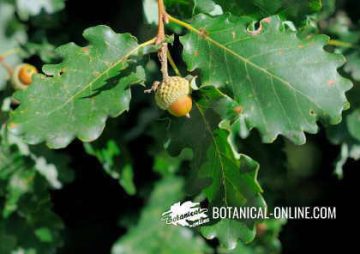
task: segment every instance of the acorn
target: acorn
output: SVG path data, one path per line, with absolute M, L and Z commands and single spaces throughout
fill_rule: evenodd
M 189 118 L 190 116 L 189 112 L 191 111 L 192 107 L 192 100 L 190 96 L 191 91 L 190 84 L 188 80 L 184 78 L 176 76 L 168 77 L 161 82 L 156 90 L 155 97 L 156 104 L 162 109 L 167 111 L 171 114 L 177 117 L 181 117 L 185 116 Z
M 38 71 L 35 66 L 34 66 L 30 64 L 20 64 L 15 68 L 13 73 L 12 76 L 12 84 L 15 90 L 22 90 L 27 88 L 32 82 L 32 76 L 37 73 L 38 73 Z

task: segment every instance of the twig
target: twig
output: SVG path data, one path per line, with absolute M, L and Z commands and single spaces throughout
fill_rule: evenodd
M 164 23 L 168 23 L 168 16 L 163 0 L 158 0 L 158 30 L 156 39 L 155 44 L 160 44 L 161 42 L 161 48 L 159 49 L 158 56 L 159 60 L 161 64 L 161 70 L 163 78 L 163 79 L 167 79 L 168 77 L 168 67 L 167 58 L 168 46 L 166 41 L 165 43 L 165 27 Z
M 161 71 L 163 78 L 163 80 L 167 79 L 169 77 L 168 73 L 168 69 L 167 54 L 168 50 L 167 43 L 162 43 L 162 45 L 158 53 L 158 57 L 161 64 Z
M 332 39 L 328 41 L 328 45 L 333 46 L 348 48 L 359 48 L 359 47 L 351 43 L 347 42 L 334 39 Z
M 10 65 L 5 62 L 5 58 L 6 58 L 10 56 L 19 52 L 21 50 L 18 48 L 13 48 L 15 49 L 11 49 L 5 52 L 0 55 L 0 64 L 8 73 L 11 78 L 13 72 L 13 68 Z
M 0 66 L 2 66 L 8 73 L 9 77 L 11 77 L 13 73 L 13 68 L 8 64 L 1 58 L 0 59 Z
M 15 48 L 8 50 L 0 54 L 0 59 L 2 59 L 6 58 L 11 55 L 19 53 L 21 51 L 20 48 Z

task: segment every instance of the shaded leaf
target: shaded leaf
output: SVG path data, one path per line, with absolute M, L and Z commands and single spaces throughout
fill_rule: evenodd
M 360 81 L 360 53 L 357 51 L 350 53 L 347 57 L 347 62 L 344 68 L 345 71 L 351 74 L 352 78 L 358 81 Z
M 173 13 L 183 18 L 190 18 L 194 15 L 200 13 L 204 13 L 212 15 L 219 15 L 223 13 L 222 10 L 221 6 L 217 5 L 214 0 L 185 0 L 187 1 L 180 0 L 182 1 L 176 0 L 164 0 L 164 2 L 169 13 Z M 150 2 L 150 0 L 146 0 L 144 1 Z
M 26 39 L 26 35 L 23 29 L 19 27 L 14 32 L 10 27 L 11 22 L 14 22 L 15 12 L 14 7 L 10 4 L 0 2 L 0 62 L 3 61 L 9 66 L 14 67 L 20 63 L 21 59 L 16 53 L 19 48 L 19 44 L 24 43 Z M 10 79 L 9 74 L 4 67 L 0 64 L 0 91 L 4 89 L 6 82 Z
M 304 0 L 300 1 L 294 0 L 236 0 L 232 1 L 224 0 L 215 0 L 223 9 L 225 11 L 229 11 L 234 14 L 241 16 L 245 15 L 247 16 L 251 16 L 258 19 L 281 13 L 288 18 L 299 19 L 303 18 L 306 14 L 310 14 L 321 10 L 322 6 L 322 0 Z
M 122 153 L 119 146 L 114 140 L 110 139 L 104 144 L 94 143 L 96 144 L 88 143 L 84 143 L 85 151 L 89 154 L 97 158 L 97 159 L 102 165 L 106 173 L 115 179 L 119 181 L 119 183 L 129 195 L 134 195 L 136 192 L 136 188 L 133 181 L 133 169 L 131 164 L 127 161 L 125 157 Z
M 358 44 L 360 40 L 360 33 L 359 28 L 355 27 L 351 19 L 346 12 L 338 11 L 335 16 L 328 21 L 325 26 L 326 32 L 332 35 L 332 37 L 336 38 L 339 47 L 336 48 L 337 51 L 342 52 L 345 56 L 347 61 L 344 67 L 344 71 L 351 75 L 354 80 L 360 80 L 360 73 L 359 69 L 360 65 L 360 55 L 358 49 Z
M 21 250 L 21 253 L 54 253 L 57 248 L 63 244 L 59 234 L 63 228 L 60 218 L 51 211 L 51 207 L 50 196 L 48 192 L 48 183 L 38 172 L 35 168 L 35 162 L 28 156 L 24 156 L 16 145 L 9 145 L 1 135 L 0 138 L 0 211 L 3 217 L 0 221 L 0 252 L 6 254 Z
M 63 183 L 67 183 L 72 181 L 73 177 L 73 171 L 70 170 L 69 165 L 69 157 L 61 153 L 49 150 L 45 147 L 40 145 L 31 147 L 24 143 L 22 139 L 7 132 L 4 129 L 1 134 L 7 141 L 8 145 L 12 145 L 16 146 L 20 154 L 25 157 L 33 161 L 34 165 L 34 169 L 44 177 L 48 182 L 51 187 L 55 189 L 59 189 L 63 187 Z
M 355 138 L 351 135 L 349 131 L 349 127 L 348 123 L 353 124 L 351 117 L 349 121 L 349 117 L 352 114 L 347 114 L 341 124 L 328 128 L 327 129 L 327 133 L 328 137 L 333 144 L 340 145 L 341 147 L 340 153 L 338 158 L 335 164 L 335 172 L 338 177 L 343 178 L 343 168 L 346 163 L 350 158 L 356 160 L 360 160 L 360 141 Z
M 147 204 L 142 211 L 138 224 L 132 228 L 130 228 L 128 233 L 117 241 L 114 245 L 111 252 L 113 254 L 125 254 L 129 253 L 136 254 L 156 254 L 161 253 L 184 254 L 196 254 L 211 253 L 204 240 L 197 236 L 194 236 L 192 231 L 183 227 L 176 227 L 172 225 L 168 225 L 161 221 L 160 222 L 161 214 L 169 208 L 174 203 L 184 198 L 183 187 L 183 183 L 182 179 L 173 177 L 168 177 L 157 183 L 153 191 Z
M 154 163 L 154 171 L 158 173 L 164 177 L 165 176 L 173 175 L 180 171 L 182 163 L 185 161 L 188 161 L 192 159 L 193 155 L 192 156 L 192 151 L 189 149 L 184 149 L 179 156 L 176 157 L 169 155 L 167 151 L 165 150 L 154 155 L 155 158 Z
M 30 17 L 38 15 L 42 12 L 44 12 L 50 14 L 57 12 L 63 9 L 65 6 L 64 0 L 16 0 L 17 13 L 18 13 L 21 19 L 26 20 Z
M 350 135 L 354 138 L 358 140 L 360 143 L 360 109 L 356 109 L 358 110 L 354 110 L 351 114 L 348 115 L 346 119 L 346 123 L 348 127 Z

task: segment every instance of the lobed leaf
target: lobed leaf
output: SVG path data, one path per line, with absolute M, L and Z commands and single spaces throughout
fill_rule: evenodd
M 327 123 L 335 124 L 341 122 L 341 112 L 349 106 L 344 93 L 352 87 L 351 81 L 345 79 L 338 74 L 337 70 L 344 62 L 343 56 L 326 52 L 323 48 L 328 41 L 328 37 L 323 35 L 308 37 L 304 39 L 298 38 L 295 32 L 288 31 L 283 27 L 279 17 L 275 16 L 264 19 L 257 30 L 248 30 L 249 19 L 233 17 L 229 15 L 213 18 L 203 15 L 199 15 L 194 19 L 190 33 L 181 38 L 184 48 L 183 57 L 190 72 L 199 71 L 202 83 L 202 87 L 213 86 L 220 88 L 240 105 L 242 112 L 234 124 L 241 124 L 241 130 L 239 134 L 246 133 L 253 128 L 257 129 L 262 136 L 264 142 L 269 143 L 274 141 L 278 135 L 284 135 L 298 145 L 305 142 L 305 132 L 314 133 L 318 131 L 317 120 L 322 120 Z
M 24 91 L 16 93 L 15 97 L 20 101 L 20 105 L 11 115 L 10 129 L 13 133 L 22 135 L 25 141 L 31 144 L 35 144 L 45 141 L 50 148 L 61 148 L 67 146 L 76 136 L 83 141 L 92 141 L 98 138 L 104 129 L 106 120 L 109 116 L 116 117 L 128 110 L 131 97 L 130 85 L 142 83 L 145 79 L 144 68 L 130 63 L 129 57 L 138 53 L 145 46 L 138 44 L 135 38 L 128 34 L 117 34 L 108 27 L 104 26 L 98 26 L 85 30 L 84 36 L 89 42 L 89 46 L 83 47 L 70 43 L 55 50 L 63 60 L 60 64 L 46 65 L 43 69 L 46 75 L 35 75 L 32 85 Z
M 191 163 L 192 172 L 189 181 L 189 186 L 193 193 L 197 193 L 201 190 L 210 203 L 209 206 L 247 206 L 264 207 L 265 203 L 261 195 L 262 190 L 257 181 L 258 164 L 246 155 L 238 154 L 229 143 L 229 133 L 224 129 L 218 127 L 221 121 L 221 115 L 226 114 L 229 106 L 233 104 L 232 100 L 222 94 L 216 89 L 212 87 L 206 87 L 199 90 L 200 95 L 193 95 L 202 98 L 196 101 L 189 120 L 174 120 L 171 124 L 169 131 L 170 139 L 169 150 L 172 153 L 178 153 L 184 148 L 191 148 L 193 151 L 193 159 Z M 211 225 L 204 226 L 201 230 L 205 237 L 209 238 L 218 237 L 222 244 L 228 248 L 234 248 L 238 239 L 240 239 L 246 242 L 252 241 L 255 235 L 254 221 L 238 220 L 223 220 Z

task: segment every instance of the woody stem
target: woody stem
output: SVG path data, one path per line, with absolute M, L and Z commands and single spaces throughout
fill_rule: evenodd
M 163 79 L 167 79 L 168 77 L 168 65 L 167 58 L 168 46 L 166 41 L 165 40 L 165 23 L 168 23 L 168 16 L 163 0 L 159 0 L 157 1 L 158 5 L 158 29 L 155 44 L 161 44 L 161 46 L 158 52 L 158 57 L 161 64 L 161 70 L 163 78 Z

